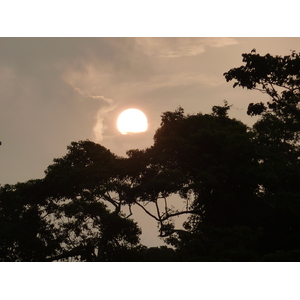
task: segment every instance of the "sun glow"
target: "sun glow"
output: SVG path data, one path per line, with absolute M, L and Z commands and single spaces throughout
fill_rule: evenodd
M 132 108 L 124 111 L 119 115 L 117 122 L 117 127 L 120 132 L 125 135 L 129 133 L 135 133 L 142 132 L 146 131 L 148 127 L 148 123 L 146 115 L 141 111 L 137 109 Z

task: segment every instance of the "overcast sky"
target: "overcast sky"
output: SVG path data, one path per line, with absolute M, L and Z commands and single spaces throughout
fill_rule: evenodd
M 258 92 L 232 88 L 232 83 L 226 83 L 223 73 L 242 64 L 242 53 L 249 53 L 254 47 L 259 54 L 288 55 L 294 50 L 300 53 L 300 38 L 210 38 L 0 38 L 0 140 L 2 144 L 0 148 L 0 184 L 15 183 L 43 177 L 44 171 L 53 160 L 66 154 L 66 147 L 73 141 L 89 139 L 103 145 L 118 155 L 124 155 L 127 150 L 134 148 L 142 149 L 152 145 L 154 134 L 160 123 L 160 114 L 166 110 L 174 111 L 179 105 L 183 107 L 186 113 L 210 113 L 213 105 L 221 105 L 225 99 L 233 106 L 229 115 L 237 118 L 250 125 L 255 121 L 246 115 L 247 103 L 254 101 L 269 100 Z M 149 126 L 147 132 L 129 136 L 120 134 L 117 129 L 116 122 L 118 115 L 126 108 L 138 108 L 147 115 Z

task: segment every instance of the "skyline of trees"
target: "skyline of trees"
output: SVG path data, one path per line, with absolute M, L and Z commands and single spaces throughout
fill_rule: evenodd
M 227 116 L 231 106 L 225 100 L 223 106 L 213 106 L 210 114 L 185 115 L 183 107 L 162 113 L 160 126 L 153 137 L 153 145 L 145 149 L 130 149 L 125 157 L 117 156 L 103 146 L 88 140 L 70 143 L 65 156 L 58 158 L 46 169 L 44 178 L 11 185 L 0 185 L 0 261 L 219 261 L 300 261 L 300 152 L 299 143 L 300 121 L 300 55 L 293 51 L 290 55 L 284 57 L 267 55 L 261 57 L 254 49 L 248 54 L 242 54 L 244 66 L 230 70 L 224 74 L 226 81 L 234 81 L 233 87 L 240 87 L 263 92 L 268 96 L 266 103 L 249 103 L 247 114 L 260 116 L 258 120 L 251 128 L 237 119 Z M 133 206 L 138 206 L 143 212 L 158 222 L 158 236 L 164 238 L 165 246 L 148 248 L 140 243 L 141 229 L 135 221 L 132 212 Z M 175 217 L 184 215 L 188 216 L 181 229 L 175 226 Z M 182 205 L 173 203 L 175 195 Z

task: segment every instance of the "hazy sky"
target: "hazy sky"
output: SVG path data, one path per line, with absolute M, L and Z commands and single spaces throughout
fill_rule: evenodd
M 100 143 L 118 155 L 125 155 L 126 149 L 151 147 L 153 140 L 153 136 L 160 123 L 160 114 L 166 110 L 174 111 L 179 105 L 184 108 L 186 113 L 210 113 L 212 105 L 221 105 L 225 99 L 233 106 L 229 115 L 237 118 L 250 125 L 255 121 L 246 115 L 246 109 L 249 102 L 267 99 L 258 92 L 232 88 L 232 83 L 226 83 L 223 73 L 242 64 L 241 54 L 256 49 L 259 54 L 269 54 L 289 55 L 293 49 L 300 53 L 300 38 L 207 38 L 0 38 L 0 142 L 0 184 L 15 183 L 43 177 L 44 171 L 54 158 L 65 155 L 67 146 L 73 141 L 88 139 Z M 118 115 L 126 108 L 139 108 L 148 116 L 149 127 L 147 132 L 129 136 L 120 134 L 117 130 L 116 123 Z

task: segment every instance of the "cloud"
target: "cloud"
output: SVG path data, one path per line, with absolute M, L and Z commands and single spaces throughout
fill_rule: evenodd
M 134 95 L 139 98 L 139 95 L 144 95 L 149 92 L 151 93 L 158 90 L 164 89 L 168 89 L 171 91 L 175 88 L 179 88 L 183 90 L 188 90 L 189 87 L 194 86 L 200 86 L 208 88 L 213 88 L 221 85 L 225 83 L 223 77 L 205 73 L 195 72 L 181 71 L 183 72 L 176 73 L 153 75 L 150 79 L 146 81 L 126 83 L 118 85 L 118 89 L 127 99 L 134 98 Z
M 196 85 L 202 84 L 208 87 L 215 87 L 221 85 L 219 84 L 223 84 L 223 80 L 216 76 L 209 75 L 198 73 L 200 72 L 182 72 L 180 73 L 168 74 L 156 76 L 149 85 L 152 89 L 162 88 L 164 87 L 187 86 L 195 84 Z
M 102 95 L 93 95 L 90 91 L 86 90 L 83 90 L 78 87 L 74 86 L 75 85 L 70 82 L 69 83 L 73 88 L 76 92 L 78 92 L 81 96 L 85 98 L 96 99 L 102 100 L 107 103 L 110 104 L 114 101 L 113 100 L 105 97 Z
M 78 72 L 70 71 L 64 74 L 64 80 L 72 87 L 74 91 L 78 94 L 85 100 L 99 100 L 100 107 L 95 114 L 95 123 L 93 127 L 93 137 L 96 142 L 101 142 L 103 139 L 103 134 L 105 129 L 104 120 L 107 114 L 116 107 L 116 103 L 110 98 L 105 97 L 101 94 L 97 94 L 96 92 L 101 90 L 101 86 L 108 84 L 109 80 L 100 72 L 96 72 L 96 70 L 87 65 L 84 72 Z
M 102 141 L 103 139 L 103 135 L 106 128 L 106 127 L 104 124 L 104 120 L 107 114 L 108 113 L 113 110 L 116 106 L 117 105 L 112 104 L 111 105 L 100 108 L 97 113 L 96 118 L 96 122 L 93 128 L 94 140 L 98 143 Z
M 85 98 L 100 100 L 102 105 L 104 101 L 104 106 L 103 106 L 97 111 L 95 119 L 96 120 L 95 124 L 93 128 L 93 134 L 95 142 L 101 142 L 103 139 L 103 135 L 105 128 L 105 124 L 104 126 L 103 122 L 108 112 L 112 111 L 116 106 L 116 105 L 112 99 L 107 98 L 102 95 L 93 95 L 88 91 L 79 89 L 79 88 L 72 85 L 75 91 Z
M 228 46 L 235 45 L 239 43 L 237 39 L 233 38 L 224 37 L 220 38 L 214 37 L 216 38 L 208 38 L 208 42 L 207 45 L 211 47 L 214 47 L 219 48 Z
M 142 49 L 147 55 L 153 56 L 157 56 L 165 58 L 174 58 L 186 56 L 194 56 L 199 55 L 205 52 L 208 47 L 223 47 L 231 45 L 237 44 L 237 40 L 233 38 L 194 38 L 196 37 L 188 38 L 177 38 L 171 37 L 169 38 L 137 38 L 136 42 Z

